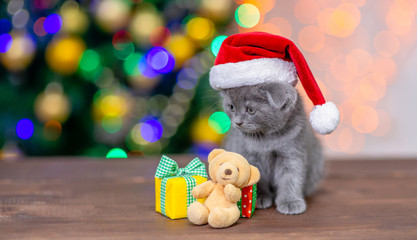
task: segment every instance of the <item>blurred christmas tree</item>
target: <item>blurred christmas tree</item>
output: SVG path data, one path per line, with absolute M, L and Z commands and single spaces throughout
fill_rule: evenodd
M 233 18 L 233 2 L 229 0 L 169 0 L 139 1 L 110 0 L 74 1 L 42 0 L 27 1 L 21 0 L 11 0 L 0 2 L 0 77 L 0 146 L 2 155 L 8 157 L 21 155 L 78 155 L 124 157 L 126 153 L 134 155 L 155 154 L 162 152 L 206 152 L 221 142 L 222 135 L 230 126 L 230 122 L 220 111 L 217 94 L 208 86 L 207 72 L 213 63 L 219 47 L 226 36 L 220 35 Z

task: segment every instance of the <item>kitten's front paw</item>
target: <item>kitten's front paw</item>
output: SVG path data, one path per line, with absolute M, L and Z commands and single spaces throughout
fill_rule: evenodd
M 297 199 L 299 200 L 287 201 L 279 201 L 277 204 L 277 211 L 283 214 L 300 214 L 306 211 L 306 204 L 304 200 L 302 199 Z
M 266 209 L 272 207 L 273 203 L 273 197 L 271 196 L 260 196 L 258 195 L 256 204 L 256 208 L 261 209 Z

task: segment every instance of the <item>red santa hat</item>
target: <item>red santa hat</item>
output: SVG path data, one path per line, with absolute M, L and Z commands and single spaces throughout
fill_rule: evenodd
M 225 89 L 274 82 L 284 82 L 295 86 L 297 82 L 297 74 L 308 96 L 314 105 L 314 108 L 310 114 L 310 121 L 313 128 L 320 134 L 328 134 L 335 130 L 339 122 L 339 111 L 333 102 L 326 102 L 318 85 L 311 71 L 302 54 L 292 41 L 283 37 L 262 32 L 251 32 L 249 33 L 241 33 L 230 36 L 222 43 L 214 65 L 210 71 L 210 85 L 215 89 Z

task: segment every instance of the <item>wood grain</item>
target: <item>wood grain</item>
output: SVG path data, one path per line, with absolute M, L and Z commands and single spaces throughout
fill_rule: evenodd
M 29 158 L 14 162 L 0 162 L 0 239 L 211 239 L 215 238 L 230 239 L 393 239 L 417 239 L 417 160 L 351 161 L 328 161 L 326 177 L 318 191 L 313 197 L 307 199 L 308 208 L 305 214 L 293 216 L 286 216 L 278 213 L 273 208 L 266 210 L 257 210 L 251 219 L 240 219 L 236 225 L 226 229 L 213 229 L 208 226 L 193 226 L 186 220 L 170 220 L 154 211 L 154 193 L 153 176 L 158 162 L 158 158 L 143 158 L 123 160 L 112 160 L 77 158 Z M 181 155 L 172 157 L 183 166 L 194 157 Z

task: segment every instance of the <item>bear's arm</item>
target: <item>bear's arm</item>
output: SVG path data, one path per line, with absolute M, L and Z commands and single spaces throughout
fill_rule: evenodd
M 238 202 L 240 200 L 241 196 L 241 190 L 233 185 L 231 184 L 227 184 L 224 189 L 224 191 L 226 199 L 232 202 Z
M 210 180 L 193 187 L 192 194 L 194 198 L 199 199 L 208 197 L 214 188 L 215 184 Z

